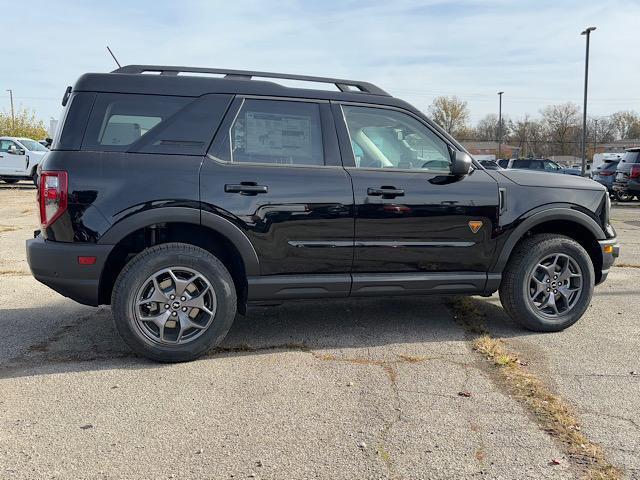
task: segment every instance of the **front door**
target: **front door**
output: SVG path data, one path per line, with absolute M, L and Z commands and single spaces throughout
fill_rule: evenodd
M 249 278 L 249 299 L 306 296 L 347 296 L 350 288 L 350 274 L 353 256 L 353 193 L 349 175 L 342 167 L 334 124 L 329 103 L 304 101 L 251 98 L 237 98 L 233 103 L 217 135 L 201 173 L 201 196 L 204 209 L 213 209 L 232 220 L 249 238 L 258 256 L 261 278 Z
M 19 155 L 18 152 L 23 148 L 13 141 L 6 139 L 2 139 L 0 142 L 0 174 L 12 175 L 15 176 L 24 175 L 26 158 L 25 155 Z M 9 152 L 13 150 L 13 154 Z
M 466 176 L 453 176 L 450 172 L 453 147 L 417 116 L 398 109 L 343 104 L 334 106 L 334 116 L 339 127 L 343 129 L 341 147 L 344 162 L 353 182 L 356 213 L 354 259 L 354 294 L 358 293 L 359 283 L 370 292 L 375 292 L 377 282 L 380 290 L 392 288 L 389 279 L 401 290 L 414 277 L 427 290 L 438 287 L 438 282 L 459 286 L 451 290 L 465 290 L 466 280 L 460 281 L 460 276 L 447 282 L 447 273 L 467 273 L 469 290 L 483 286 L 495 246 L 494 229 L 497 225 L 499 191 L 497 184 L 482 168 L 473 168 Z

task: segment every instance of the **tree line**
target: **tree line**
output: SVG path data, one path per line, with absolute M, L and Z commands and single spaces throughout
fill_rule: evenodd
M 554 155 L 571 155 L 580 156 L 582 145 L 582 114 L 581 107 L 571 102 L 546 106 L 539 111 L 541 117 L 533 118 L 528 114 L 517 120 L 503 114 L 500 130 L 498 114 L 488 114 L 477 122 L 475 126 L 470 125 L 470 113 L 466 102 L 455 96 L 442 96 L 435 99 L 428 109 L 430 117 L 444 129 L 460 141 L 497 141 L 501 130 L 502 143 L 521 148 L 520 155 L 525 156 L 547 157 Z M 618 111 L 608 116 L 588 117 L 587 124 L 587 144 L 589 157 L 593 153 L 594 145 L 619 140 L 640 139 L 640 115 L 633 111 Z
M 19 106 L 14 113 L 4 111 L 0 111 L 0 136 L 9 136 L 30 138 L 36 140 L 40 140 L 49 137 L 43 121 L 36 118 L 35 112 Z

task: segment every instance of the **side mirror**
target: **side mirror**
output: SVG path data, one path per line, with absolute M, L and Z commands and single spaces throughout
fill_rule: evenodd
M 451 174 L 453 175 L 460 176 L 467 175 L 471 168 L 472 163 L 472 159 L 470 155 L 464 152 L 456 151 L 453 156 L 451 167 Z
M 8 153 L 10 154 L 17 155 L 24 155 L 25 153 L 23 149 L 19 149 L 14 145 L 10 145 L 8 149 Z

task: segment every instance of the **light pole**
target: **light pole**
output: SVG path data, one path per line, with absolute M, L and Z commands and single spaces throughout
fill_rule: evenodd
M 16 135 L 15 134 L 15 125 L 14 106 L 13 101 L 12 90 L 10 89 L 5 90 L 8 91 L 10 95 L 11 114 L 12 118 L 12 134 Z
M 499 101 L 499 110 L 498 133 L 498 141 L 497 160 L 500 160 L 501 154 L 502 129 L 502 96 L 504 92 L 500 91 L 499 93 L 498 91 Z
M 588 76 L 589 58 L 590 36 L 592 31 L 596 30 L 596 27 L 589 27 L 582 31 L 580 35 L 586 35 L 586 43 L 585 66 L 584 89 L 583 114 L 582 146 L 582 156 L 581 175 L 584 176 L 586 172 L 586 151 L 587 107 L 587 98 Z

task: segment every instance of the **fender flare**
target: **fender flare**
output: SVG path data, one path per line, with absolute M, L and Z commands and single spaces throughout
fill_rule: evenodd
M 215 231 L 224 237 L 237 248 L 243 261 L 247 276 L 260 275 L 259 261 L 256 251 L 248 238 L 242 230 L 230 221 L 218 215 L 194 208 L 178 207 L 161 207 L 134 214 L 123 219 L 115 224 L 99 239 L 98 244 L 107 245 L 116 245 L 128 235 L 137 230 L 159 223 L 167 223 L 176 222 L 200 225 Z
M 520 223 L 511 233 L 503 246 L 499 255 L 491 271 L 493 273 L 501 273 L 505 267 L 515 246 L 530 229 L 547 221 L 560 220 L 564 220 L 579 224 L 591 232 L 596 240 L 605 240 L 606 236 L 599 224 L 593 219 L 584 213 L 569 208 L 553 207 L 535 213 Z

